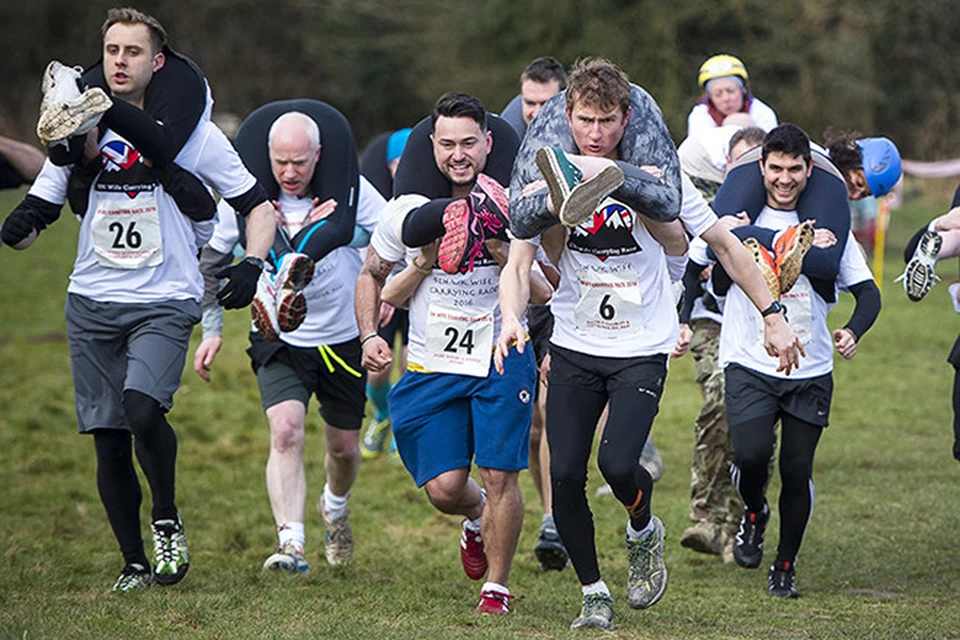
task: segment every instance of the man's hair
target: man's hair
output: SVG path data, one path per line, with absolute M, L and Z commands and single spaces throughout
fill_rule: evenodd
M 475 121 L 483 132 L 487 131 L 486 116 L 486 111 L 481 101 L 474 97 L 464 93 L 448 92 L 439 98 L 431 115 L 431 132 L 435 131 L 435 126 L 439 117 L 460 118 L 469 118 Z
M 792 156 L 798 156 L 803 158 L 805 164 L 809 165 L 811 161 L 810 141 L 808 136 L 799 126 L 789 123 L 778 126 L 767 133 L 763 141 L 761 158 L 764 163 L 770 153 L 777 152 Z
M 566 89 L 567 77 L 564 68 L 556 59 L 550 56 L 543 56 L 535 59 L 529 63 L 520 76 L 521 85 L 524 81 L 529 80 L 541 84 L 545 84 L 555 81 L 559 83 L 560 90 Z
M 863 161 L 862 150 L 856 141 L 862 136 L 859 132 L 837 132 L 830 128 L 824 134 L 824 145 L 828 150 L 831 162 L 845 175 L 848 171 L 863 169 Z
M 124 7 L 122 8 L 112 8 L 108 10 L 107 16 L 101 28 L 101 37 L 105 37 L 107 31 L 114 25 L 119 23 L 126 24 L 143 24 L 149 29 L 153 55 L 159 53 L 167 43 L 167 33 L 165 29 L 157 19 L 132 7 Z
M 742 141 L 747 143 L 751 149 L 762 144 L 767 133 L 762 128 L 754 126 L 748 126 L 735 131 L 730 140 L 727 151 L 729 155 L 735 146 Z
M 618 106 L 624 115 L 628 112 L 631 100 L 631 89 L 628 77 L 621 69 L 607 59 L 601 58 L 586 58 L 577 61 L 568 79 L 566 94 L 566 108 L 572 110 L 575 102 L 580 102 L 587 106 L 596 107 L 604 111 L 609 111 Z
M 276 133 L 280 128 L 288 123 L 292 124 L 296 123 L 307 136 L 309 140 L 311 148 L 315 150 L 320 144 L 320 134 L 319 127 L 314 119 L 304 113 L 296 111 L 291 111 L 283 114 L 276 119 L 271 126 L 268 133 L 268 146 L 272 146 L 273 139 Z

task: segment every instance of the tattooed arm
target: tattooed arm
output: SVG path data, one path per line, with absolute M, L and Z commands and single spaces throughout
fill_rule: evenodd
M 389 344 L 378 335 L 379 315 L 382 288 L 395 263 L 383 260 L 372 246 L 367 250 L 367 256 L 357 280 L 355 299 L 355 309 L 362 347 L 362 365 L 372 372 L 379 372 L 392 365 L 392 354 Z

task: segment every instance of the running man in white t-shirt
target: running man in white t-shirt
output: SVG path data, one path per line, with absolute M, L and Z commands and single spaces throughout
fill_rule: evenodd
M 405 259 L 410 266 L 390 284 L 402 278 L 407 285 L 398 297 L 410 299 L 408 371 L 390 391 L 389 406 L 398 452 L 418 487 L 423 486 L 431 503 L 441 512 L 463 517 L 460 554 L 465 574 L 477 581 L 486 575 L 477 612 L 503 615 L 510 614 L 509 574 L 522 523 L 523 505 L 518 483 L 518 472 L 527 467 L 530 427 L 536 374 L 532 350 L 517 355 L 502 376 L 491 370 L 493 342 L 501 321 L 497 300 L 501 263 L 507 256 L 501 240 L 488 239 L 471 254 L 469 266 L 450 273 L 436 263 L 424 263 L 419 250 L 403 244 L 403 222 L 431 201 L 419 194 L 406 194 L 391 199 L 374 234 L 357 284 L 356 311 L 362 337 L 364 367 L 375 372 L 391 365 L 391 348 L 377 333 L 381 289 L 395 264 Z M 438 100 L 431 118 L 432 158 L 418 159 L 423 166 L 411 167 L 417 156 L 407 154 L 422 142 L 414 137 L 423 129 L 414 127 L 399 170 L 439 171 L 450 188 L 454 204 L 477 198 L 481 181 L 485 189 L 503 189 L 485 174 L 494 145 L 507 143 L 493 139 L 482 103 L 466 94 L 446 94 Z M 473 462 L 478 467 L 485 491 L 468 475 Z
M 348 496 L 360 468 L 359 432 L 364 414 L 366 374 L 360 363 L 361 350 L 353 310 L 355 283 L 362 263 L 357 248 L 337 247 L 316 263 L 309 284 L 301 291 L 308 309 L 300 326 L 267 339 L 255 321 L 248 348 L 270 429 L 270 452 L 266 467 L 267 490 L 278 532 L 278 549 L 264 561 L 264 569 L 303 574 L 310 569 L 304 553 L 305 537 L 304 515 L 307 487 L 303 461 L 306 413 L 311 395 L 316 394 L 325 426 L 326 452 L 324 465 L 327 477 L 318 506 L 325 525 L 325 554 L 328 564 L 341 565 L 353 557 L 353 538 L 346 511 Z M 269 150 L 273 174 L 281 189 L 276 205 L 278 224 L 290 236 L 334 210 L 334 201 L 318 202 L 311 188 L 314 171 L 320 158 L 322 134 L 317 122 L 305 113 L 290 110 L 275 119 L 264 142 Z M 209 287 L 216 280 L 209 277 L 218 264 L 211 254 L 229 262 L 238 237 L 236 214 L 229 205 L 221 203 L 217 227 L 204 253 L 202 264 Z M 204 312 L 204 337 L 195 354 L 194 369 L 209 381 L 209 370 L 222 344 L 219 316 L 211 322 L 207 314 L 216 307 L 209 303 Z M 372 234 L 385 201 L 368 180 L 360 178 L 356 224 Z
M 550 304 L 555 317 L 546 422 L 550 448 L 555 520 L 582 587 L 583 605 L 571 627 L 612 627 L 613 599 L 599 572 L 592 520 L 585 491 L 587 465 L 597 419 L 609 401 L 609 416 L 598 453 L 599 468 L 629 516 L 626 531 L 630 567 L 627 583 L 627 601 L 633 609 L 655 605 L 666 588 L 667 579 L 663 556 L 664 525 L 651 512 L 652 478 L 638 461 L 659 406 L 669 355 L 678 344 L 679 328 L 670 272 L 683 268 L 683 259 L 674 260 L 650 230 L 650 220 L 624 203 L 606 196 L 596 182 L 616 164 L 630 112 L 631 87 L 624 73 L 607 60 L 591 60 L 580 64 L 571 74 L 565 96 L 569 129 L 579 150 L 589 157 L 568 156 L 555 147 L 542 147 L 537 159 L 550 190 L 548 209 L 554 213 L 565 208 L 581 224 L 563 226 L 560 260 L 561 283 Z M 732 235 L 723 228 L 689 179 L 682 175 L 679 219 L 690 234 L 702 236 L 713 244 L 749 290 L 759 309 L 774 303 L 749 255 Z M 528 274 L 540 240 L 512 242 L 508 264 L 501 277 L 500 292 L 503 326 L 497 342 L 497 364 L 511 367 L 507 347 L 516 340 L 518 353 L 524 346 L 523 318 Z M 769 350 L 780 353 L 780 366 L 786 370 L 798 364 L 794 336 L 778 313 L 768 314 Z M 614 179 L 605 184 L 609 192 L 618 186 Z M 596 199 L 573 195 L 578 192 L 596 195 Z M 536 182 L 523 193 L 536 192 Z
M 833 386 L 832 376 L 834 348 L 845 360 L 855 356 L 858 342 L 873 323 L 880 309 L 880 295 L 861 251 L 849 233 L 836 278 L 827 289 L 804 274 L 779 298 L 785 315 L 807 352 L 802 367 L 788 379 L 764 353 L 760 328 L 761 318 L 738 285 L 731 287 L 725 301 L 718 357 L 724 370 L 727 419 L 734 449 L 733 478 L 745 506 L 734 546 L 734 558 L 741 567 L 756 568 L 762 563 L 764 533 L 770 512 L 764 493 L 768 478 L 768 463 L 774 450 L 774 425 L 781 422 L 781 442 L 779 464 L 782 486 L 779 500 L 780 534 L 776 558 L 768 573 L 769 595 L 796 599 L 795 563 L 813 506 L 814 492 L 812 477 L 814 453 L 820 437 L 828 422 Z M 760 165 L 767 194 L 766 205 L 755 221 L 758 226 L 786 233 L 800 222 L 796 207 L 813 169 L 809 138 L 798 126 L 786 124 L 772 130 L 764 139 Z M 844 326 L 831 332 L 827 324 L 827 313 L 835 301 L 837 287 L 851 291 L 857 300 L 853 315 Z
M 166 418 L 179 384 L 193 326 L 199 321 L 203 282 L 198 269 L 197 253 L 213 231 L 213 220 L 198 221 L 188 218 L 129 141 L 109 129 L 99 134 L 95 128 L 87 139 L 86 158 L 95 172 L 80 226 L 77 256 L 69 284 L 65 310 L 79 430 L 93 435 L 97 459 L 97 485 L 125 563 L 114 592 L 147 587 L 154 581 L 167 586 L 183 579 L 190 564 L 182 521 L 175 501 L 176 435 Z M 245 167 L 224 134 L 208 120 L 201 120 L 176 157 L 176 163 L 218 191 L 247 221 L 247 260 L 244 268 L 231 270 L 224 299 L 235 307 L 250 303 L 260 269 L 254 263 L 265 257 L 272 242 L 275 225 L 271 207 L 262 188 Z M 113 94 L 140 108 L 153 75 L 164 63 L 162 28 L 152 17 L 127 9 L 104 25 L 103 64 Z M 23 202 L 8 217 L 3 228 L 3 241 L 21 250 L 31 245 L 44 228 L 56 219 L 66 199 L 71 167 L 57 167 L 48 160 Z M 140 521 L 141 488 L 134 466 L 134 451 L 152 491 L 153 569 L 144 552 Z

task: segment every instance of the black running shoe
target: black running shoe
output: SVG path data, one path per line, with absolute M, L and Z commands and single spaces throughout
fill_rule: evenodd
M 734 544 L 734 558 L 737 564 L 746 568 L 756 568 L 762 563 L 764 534 L 770 514 L 769 509 L 766 504 L 761 512 L 751 512 L 745 507 L 738 532 Z
M 785 598 L 798 598 L 799 594 L 796 587 L 795 568 L 793 562 L 776 562 L 770 569 L 768 575 L 768 595 Z

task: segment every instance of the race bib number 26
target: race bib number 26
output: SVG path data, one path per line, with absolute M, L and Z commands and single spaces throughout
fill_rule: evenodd
M 104 267 L 122 269 L 134 269 L 157 266 L 163 262 L 159 215 L 155 197 L 142 195 L 135 200 L 129 201 L 108 199 L 100 201 L 91 223 L 93 243 L 98 262 Z

